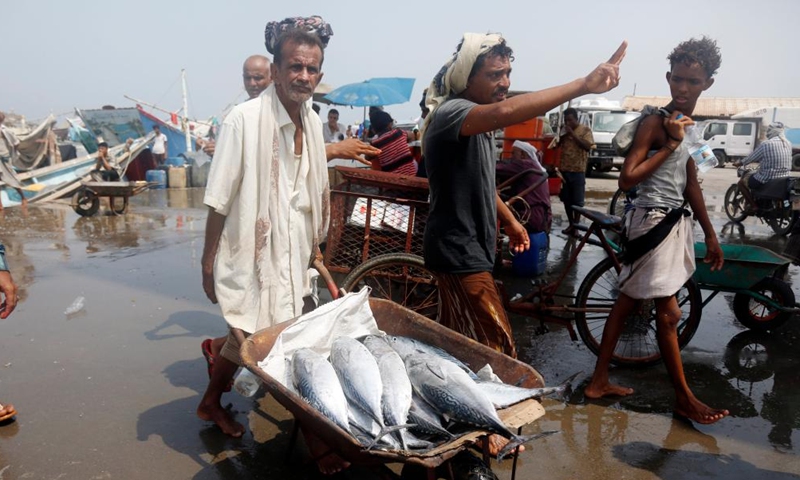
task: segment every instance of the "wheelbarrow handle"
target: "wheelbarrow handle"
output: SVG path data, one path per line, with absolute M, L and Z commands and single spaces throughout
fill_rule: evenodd
M 316 269 L 325 282 L 328 289 L 333 299 L 337 299 L 347 293 L 344 289 L 338 287 L 336 284 L 327 268 L 324 265 L 323 261 L 319 258 L 315 258 L 312 262 L 312 267 Z

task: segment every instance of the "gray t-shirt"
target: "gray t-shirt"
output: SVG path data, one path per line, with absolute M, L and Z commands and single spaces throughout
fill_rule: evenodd
M 459 134 L 462 124 L 470 110 L 478 104 L 464 99 L 452 98 L 441 105 L 434 113 L 424 135 L 423 144 L 425 163 L 431 192 L 430 211 L 424 235 L 424 254 L 426 266 L 435 271 L 446 273 L 474 273 L 492 271 L 495 258 L 496 224 L 495 161 L 495 148 L 493 136 L 487 133 L 464 137 Z
M 687 179 L 686 170 L 689 157 L 689 151 L 685 141 L 677 147 L 654 173 L 639 184 L 636 198 L 634 202 L 637 207 L 648 208 L 656 207 L 679 208 L 683 205 L 684 200 L 683 196 Z M 658 150 L 648 152 L 648 158 L 654 155 Z

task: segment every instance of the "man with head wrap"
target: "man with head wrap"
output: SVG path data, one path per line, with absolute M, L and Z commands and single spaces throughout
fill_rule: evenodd
M 788 177 L 791 170 L 792 158 L 792 145 L 784 135 L 785 125 L 781 122 L 776 122 L 768 125 L 766 133 L 767 140 L 761 143 L 749 156 L 742 160 L 741 167 L 758 162 L 758 170 L 753 174 L 744 174 L 739 182 L 739 186 L 748 203 L 748 213 L 752 213 L 755 209 L 755 204 L 753 193 L 757 194 L 760 189 L 771 180 Z
M 623 43 L 608 62 L 600 65 L 587 76 L 563 85 L 506 99 L 510 84 L 512 51 L 500 35 L 466 33 L 455 53 L 435 77 L 428 90 L 426 105 L 432 112 L 424 119 L 423 148 L 431 193 L 431 208 L 424 236 L 425 266 L 438 273 L 441 296 L 439 322 L 510 356 L 516 356 L 511 330 L 491 274 L 495 258 L 496 225 L 499 220 L 509 238 L 511 251 L 521 252 L 529 248 L 528 234 L 495 192 L 495 146 L 492 131 L 534 118 L 571 99 L 589 93 L 603 93 L 615 87 L 619 80 L 619 64 L 624 56 L 627 43 Z
M 619 81 L 619 65 L 625 54 L 627 43 L 623 42 L 608 62 L 600 65 L 587 76 L 563 85 L 506 99 L 510 84 L 512 50 L 500 35 L 467 33 L 452 56 L 435 77 L 428 89 L 426 104 L 431 111 L 424 121 L 423 150 L 431 191 L 430 212 L 424 235 L 424 254 L 426 266 L 437 274 L 440 295 L 439 322 L 498 351 L 517 357 L 510 326 L 491 274 L 494 265 L 498 219 L 509 238 L 509 248 L 516 253 L 529 249 L 529 235 L 495 192 L 496 147 L 492 133 L 496 130 L 532 119 L 569 100 L 588 93 L 603 93 L 617 86 Z M 491 453 L 499 452 L 501 441 L 492 440 L 489 447 Z
M 314 31 L 302 28 L 290 28 L 273 37 L 267 45 L 275 60 L 271 67 L 273 83 L 257 98 L 234 107 L 222 124 L 203 202 L 209 207 L 202 264 L 203 288 L 211 302 L 219 303 L 228 327 L 250 333 L 301 314 L 311 290 L 308 268 L 326 234 L 329 208 L 325 150 L 321 121 L 311 108 L 311 96 L 322 75 L 323 51 L 324 43 Z M 230 334 L 212 368 L 210 383 L 196 412 L 202 419 L 214 421 L 226 434 L 239 437 L 245 429 L 220 405 L 220 398 L 239 365 L 238 338 Z

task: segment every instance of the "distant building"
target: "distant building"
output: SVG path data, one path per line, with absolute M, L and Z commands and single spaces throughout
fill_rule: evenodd
M 698 101 L 692 117 L 698 120 L 716 118 L 729 118 L 742 112 L 769 107 L 791 107 L 800 108 L 800 97 L 759 97 L 755 98 L 737 97 L 701 97 Z M 672 100 L 668 96 L 626 96 L 622 102 L 622 108 L 631 111 L 641 111 L 645 105 L 662 106 L 666 105 Z

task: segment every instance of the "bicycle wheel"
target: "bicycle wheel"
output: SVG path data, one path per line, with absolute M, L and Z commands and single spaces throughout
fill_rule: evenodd
M 729 219 L 734 222 L 740 222 L 749 216 L 746 214 L 747 201 L 742 193 L 739 189 L 737 184 L 732 184 L 726 192 L 724 200 L 724 204 L 725 212 Z
M 576 307 L 580 310 L 575 313 L 576 328 L 583 341 L 594 354 L 598 355 L 604 327 L 611 309 L 618 295 L 617 273 L 611 258 L 606 258 L 596 265 L 589 273 L 580 286 L 576 300 Z M 656 364 L 662 360 L 656 337 L 656 324 L 655 301 L 641 301 L 638 309 L 627 318 L 622 333 L 613 353 L 611 363 L 616 365 L 637 366 L 647 366 Z M 700 290 L 693 278 L 688 280 L 677 294 L 678 302 L 682 312 L 682 316 L 677 327 L 679 346 L 682 350 L 695 334 L 699 325 L 702 311 L 702 303 Z
M 609 214 L 621 217 L 624 215 L 625 209 L 626 196 L 626 192 L 621 189 L 617 189 L 612 198 L 609 204 L 608 211 Z
M 403 253 L 396 253 L 377 256 L 361 264 L 350 272 L 345 279 L 343 288 L 347 291 L 355 291 L 367 286 L 371 288 L 370 297 L 391 300 L 428 318 L 436 320 L 438 316 L 439 296 L 435 277 L 431 271 L 424 267 L 424 259 L 415 255 Z

